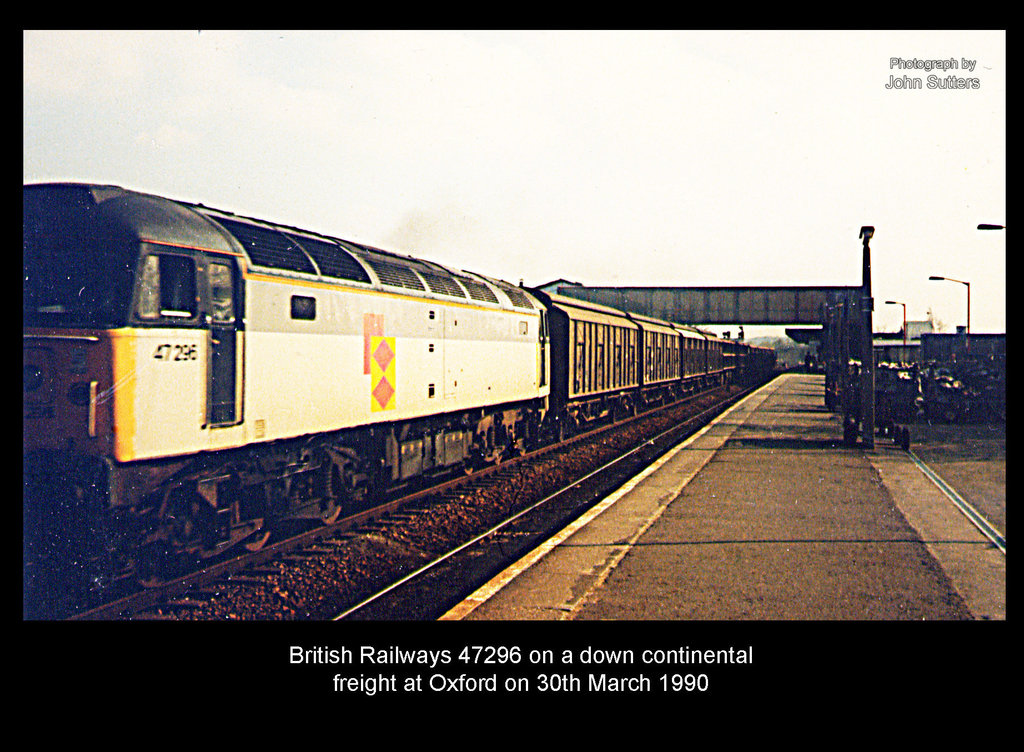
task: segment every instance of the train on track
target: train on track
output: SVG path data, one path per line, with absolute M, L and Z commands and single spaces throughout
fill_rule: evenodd
M 209 557 L 239 544 L 259 548 L 274 522 L 292 518 L 332 521 L 346 508 L 366 503 L 383 490 L 443 471 L 469 469 L 566 436 L 596 421 L 626 416 L 718 384 L 762 378 L 775 369 L 774 351 L 718 338 L 694 328 L 643 317 L 297 228 L 107 185 L 37 184 L 23 189 L 23 412 L 26 567 L 65 557 L 90 562 L 90 578 L 160 576 L 182 557 Z

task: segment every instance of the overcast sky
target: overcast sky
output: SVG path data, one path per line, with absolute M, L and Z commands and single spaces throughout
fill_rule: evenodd
M 353 239 L 530 286 L 561 278 L 594 285 L 859 285 L 862 225 L 876 226 L 872 247 L 876 330 L 898 331 L 903 309 L 884 300 L 905 301 L 909 320 L 924 320 L 930 308 L 948 332 L 966 321 L 965 286 L 927 280 L 932 274 L 971 282 L 971 331 L 1005 332 L 1005 231 L 978 232 L 978 223 L 1005 224 L 1005 32 L 436 32 L 204 32 L 24 32 L 24 182 L 79 181 L 111 183 Z M 887 89 L 891 76 L 910 86 Z

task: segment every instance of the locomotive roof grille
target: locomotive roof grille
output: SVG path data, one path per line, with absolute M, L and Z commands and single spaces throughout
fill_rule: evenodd
M 487 286 L 459 275 L 452 274 L 440 266 L 396 255 L 347 241 L 349 245 L 353 246 L 360 251 L 359 255 L 377 274 L 382 284 L 409 289 L 424 291 L 428 289 L 433 293 L 453 297 L 465 298 L 467 293 L 474 300 L 499 304 L 499 300 Z
M 432 292 L 455 297 L 465 298 L 466 294 L 456 281 L 449 277 L 425 271 L 420 271 L 420 274 Z
M 459 277 L 460 283 L 465 287 L 471 298 L 480 301 L 484 301 L 498 304 L 499 301 L 491 289 L 482 283 L 476 282 L 463 277 Z
M 367 283 L 371 282 L 363 267 L 344 249 L 335 243 L 306 236 L 295 236 L 291 238 L 302 247 L 314 260 L 319 268 L 322 275 L 330 277 Z
M 422 291 L 426 290 L 422 282 L 411 269 L 401 265 L 370 257 L 364 259 L 377 275 L 381 283 L 390 286 Z
M 217 216 L 216 220 L 236 238 L 246 251 L 253 263 L 257 265 L 317 275 L 317 270 L 306 252 L 290 238 L 278 231 Z
M 513 287 L 504 285 L 500 285 L 501 288 L 510 299 L 514 307 L 532 310 L 534 307 L 525 293 Z

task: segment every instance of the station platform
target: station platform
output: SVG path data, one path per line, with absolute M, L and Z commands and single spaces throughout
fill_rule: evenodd
M 881 438 L 873 449 L 843 446 L 841 418 L 824 407 L 824 376 L 809 374 L 783 374 L 743 400 L 699 432 L 680 444 L 573 524 L 450 610 L 443 620 L 977 620 L 1006 618 L 1006 555 L 958 509 L 918 457 Z

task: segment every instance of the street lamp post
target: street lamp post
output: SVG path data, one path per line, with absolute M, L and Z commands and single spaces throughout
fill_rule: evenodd
M 906 304 L 898 301 L 889 300 L 884 302 L 887 304 L 900 305 L 903 307 L 903 342 L 904 348 L 906 348 L 907 342 L 907 325 L 906 308 Z
M 874 233 L 874 226 L 863 226 L 860 230 L 860 239 L 862 239 L 862 297 L 863 333 L 861 387 L 862 437 L 864 448 L 874 450 L 875 412 L 874 398 L 875 378 L 873 342 L 873 328 L 872 317 L 873 305 L 871 275 L 870 241 Z
M 941 276 L 930 276 L 928 280 L 935 281 L 947 281 L 956 282 L 965 285 L 967 288 L 967 324 L 966 331 L 969 336 L 970 332 L 970 283 L 965 281 Z

